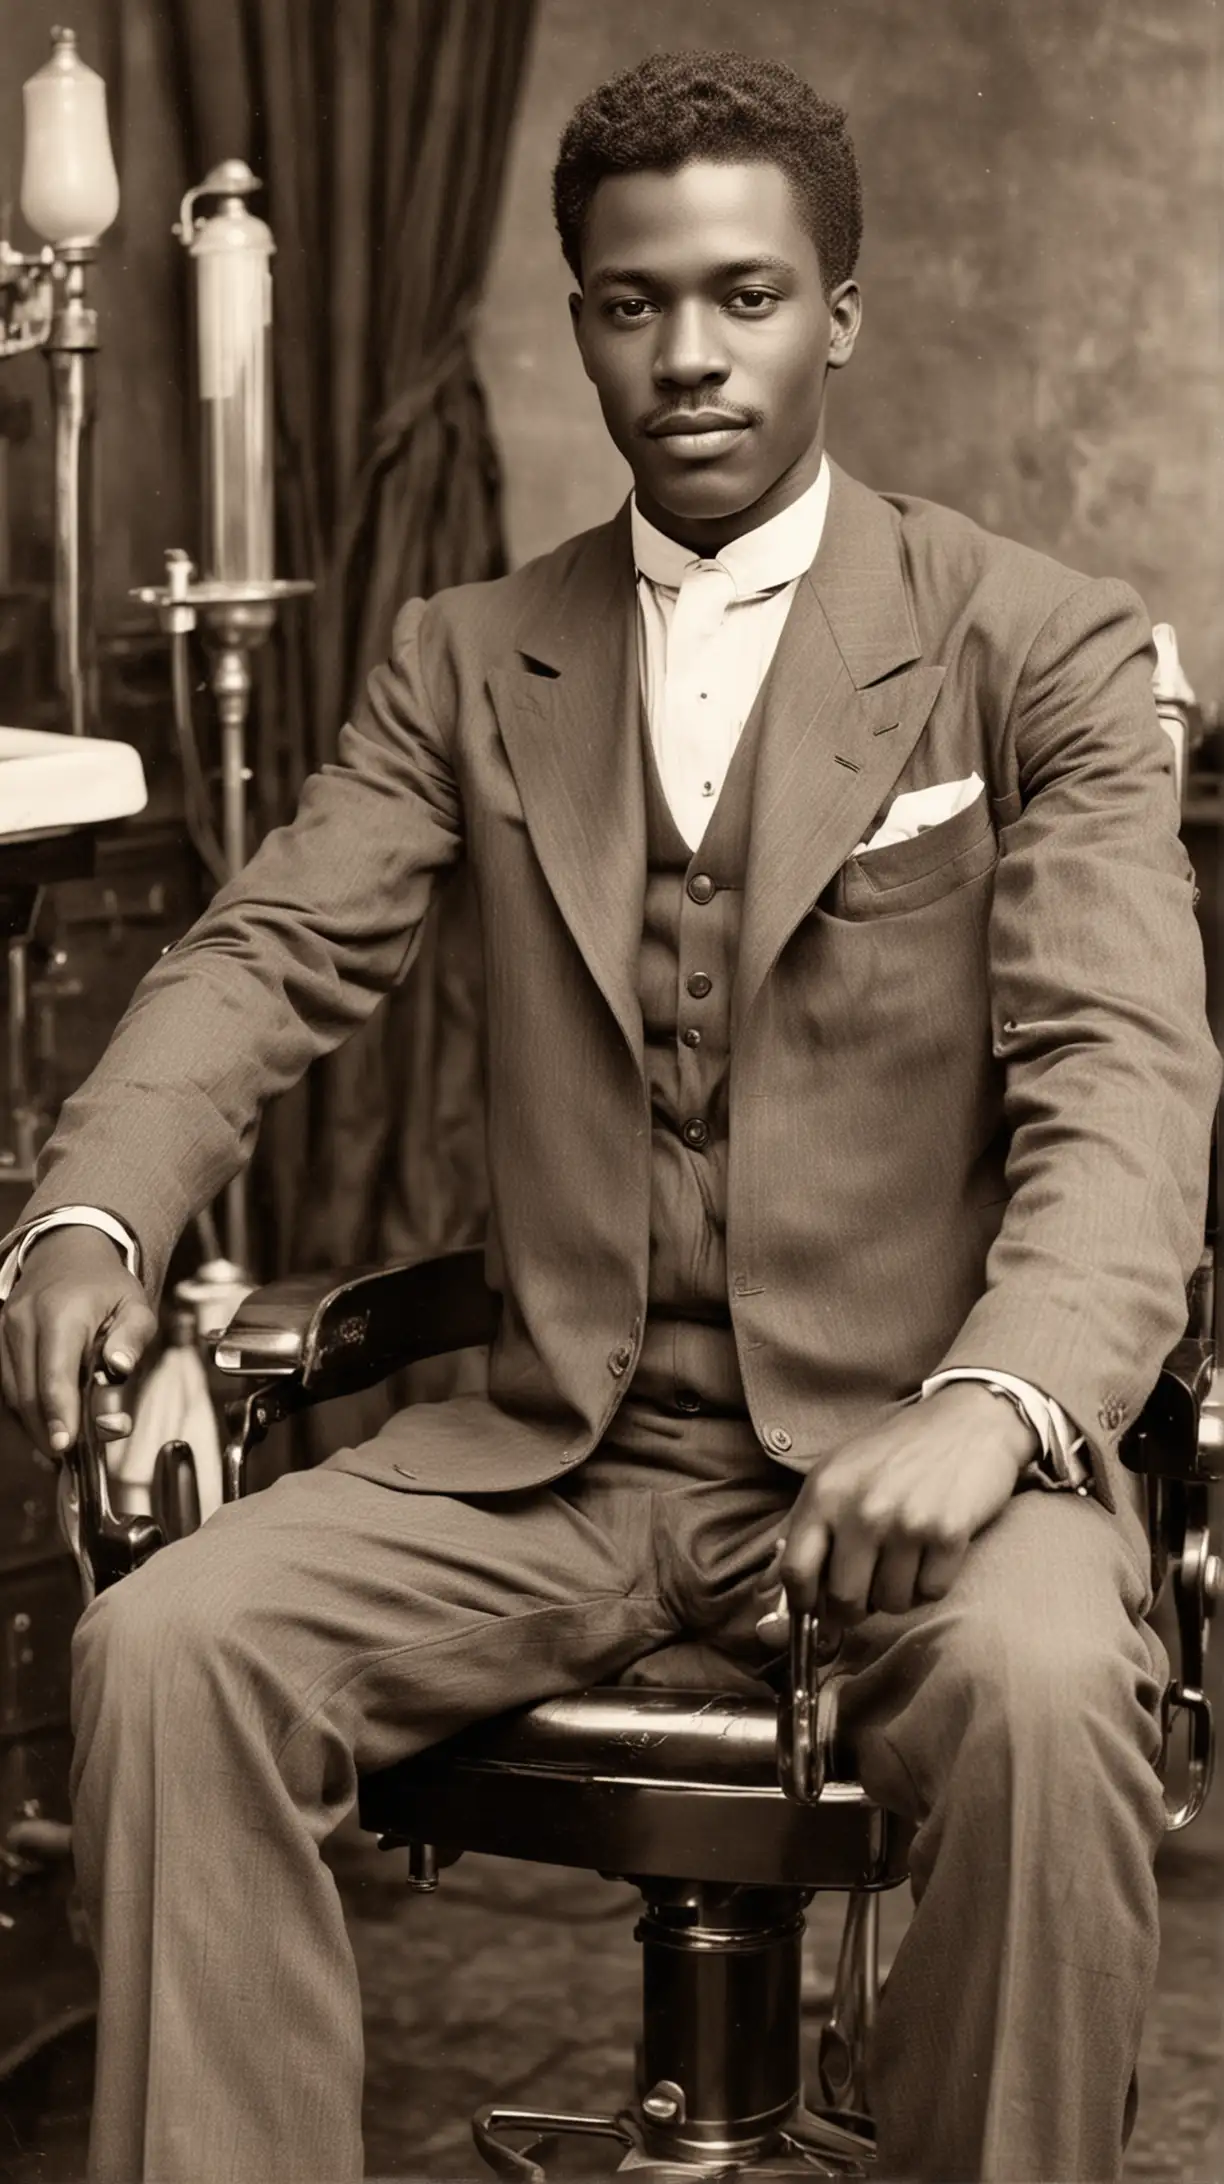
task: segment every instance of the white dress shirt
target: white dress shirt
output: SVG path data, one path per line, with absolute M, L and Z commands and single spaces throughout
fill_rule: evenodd
M 126 1225 L 115 1216 L 88 1205 L 70 1205 L 58 1208 L 34 1221 L 25 1229 L 0 1265 L 0 1307 L 6 1302 L 20 1273 L 28 1251 L 39 1238 L 56 1229 L 69 1226 L 89 1226 L 106 1235 L 114 1242 L 130 1273 L 139 1278 L 141 1269 L 140 1245 Z
M 823 532 L 830 487 L 829 466 L 823 460 L 816 480 L 792 505 L 763 525 L 731 542 L 715 557 L 699 558 L 655 528 L 632 502 L 631 526 L 637 581 L 643 700 L 662 784 L 678 828 L 691 850 L 699 846 L 742 730 L 770 666 L 800 578 L 811 565 Z
M 639 653 L 643 699 L 661 781 L 678 828 L 692 850 L 700 844 L 740 736 L 774 656 L 799 580 L 814 560 L 823 532 L 831 487 L 828 461 L 823 459 L 815 482 L 784 511 L 705 558 L 694 554 L 655 528 L 632 501 L 631 528 L 639 610 Z M 1045 1469 L 1037 1474 L 1045 1483 L 1083 1487 L 1089 1472 L 1074 1428 L 1059 1405 L 1016 1377 L 990 1370 L 957 1369 L 924 1381 L 923 1398 L 953 1379 L 973 1379 L 1014 1398 L 1040 1440 Z M 46 1229 L 71 1223 L 96 1226 L 112 1237 L 133 1273 L 139 1270 L 139 1245 L 113 1216 L 80 1206 L 58 1210 L 30 1228 L 0 1266 L 0 1305 L 11 1291 L 26 1251 Z

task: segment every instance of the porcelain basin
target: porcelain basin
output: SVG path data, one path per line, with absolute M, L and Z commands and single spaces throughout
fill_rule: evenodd
M 145 808 L 147 793 L 140 756 L 132 746 L 116 741 L 0 726 L 0 840 L 96 825 L 129 816 Z

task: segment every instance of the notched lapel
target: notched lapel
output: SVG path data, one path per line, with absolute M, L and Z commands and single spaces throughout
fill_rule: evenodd
M 922 662 L 889 510 L 883 502 L 833 467 L 833 490 L 825 534 L 817 559 L 798 589 L 761 701 L 764 705 L 734 1006 L 735 1027 L 741 1027 L 781 949 L 867 830 L 907 762 L 928 720 L 943 678 L 943 668 Z
M 640 694 L 631 552 L 627 522 L 620 519 L 585 541 L 559 597 L 518 636 L 519 659 L 491 673 L 487 680 L 533 848 L 555 901 L 638 1064 L 643 1069 L 643 1044 L 637 972 L 644 909 L 646 838 L 640 735 Z

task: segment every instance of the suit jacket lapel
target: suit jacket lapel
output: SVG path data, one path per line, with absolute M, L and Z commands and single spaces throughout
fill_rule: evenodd
M 866 832 L 927 722 L 944 670 L 922 663 L 891 516 L 885 504 L 835 466 L 825 531 L 815 562 L 800 583 L 759 703 L 763 706 L 733 1020 L 741 1026 L 781 948 Z
M 641 1071 L 644 1066 L 637 970 L 644 910 L 646 839 L 640 736 L 640 677 L 628 503 L 615 520 L 583 539 L 561 589 L 519 632 L 517 664 L 493 671 L 488 681 L 533 848 L 559 908 Z

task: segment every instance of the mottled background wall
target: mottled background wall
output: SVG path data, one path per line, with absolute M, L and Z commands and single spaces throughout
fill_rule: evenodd
M 548 169 L 565 116 L 591 82 L 655 47 L 732 44 L 787 60 L 850 107 L 864 171 L 868 228 L 861 271 L 869 307 L 854 367 L 836 389 L 831 443 L 843 463 L 873 484 L 940 497 L 1087 570 L 1124 573 L 1179 630 L 1188 670 L 1206 701 L 1224 699 L 1224 493 L 1220 179 L 1224 146 L 1224 29 L 1214 0 L 600 0 L 543 0 L 480 344 L 505 458 L 511 552 L 520 560 L 611 510 L 626 482 L 570 348 L 563 272 L 548 218 Z M 123 215 L 105 250 L 98 287 L 102 311 L 103 598 L 116 611 L 128 585 L 157 577 L 164 546 L 189 540 L 190 474 L 174 314 L 182 268 L 169 232 L 184 179 L 164 111 L 165 26 L 158 0 L 126 0 L 122 38 L 107 44 L 103 0 L 0 0 L 0 174 L 15 182 L 20 80 L 43 58 L 50 21 L 67 12 L 88 58 L 108 74 L 122 149 Z M 48 487 L 45 441 L 15 463 L 22 555 L 45 552 Z M 42 394 L 40 362 L 5 366 L 4 388 Z
M 543 0 L 485 323 L 483 353 L 506 457 L 512 550 L 521 559 L 610 511 L 626 485 L 572 351 L 564 305 L 567 283 L 548 224 L 548 168 L 565 117 L 588 85 L 653 48 L 731 45 L 784 60 L 849 107 L 864 175 L 867 236 L 861 267 L 868 317 L 853 367 L 836 386 L 831 445 L 844 464 L 873 485 L 941 498 L 1090 572 L 1120 572 L 1141 589 L 1154 616 L 1176 622 L 1189 671 L 1204 698 L 1224 698 L 1224 342 L 1221 315 L 1221 177 L 1224 146 L 1224 27 L 1212 0 L 645 0 Z

